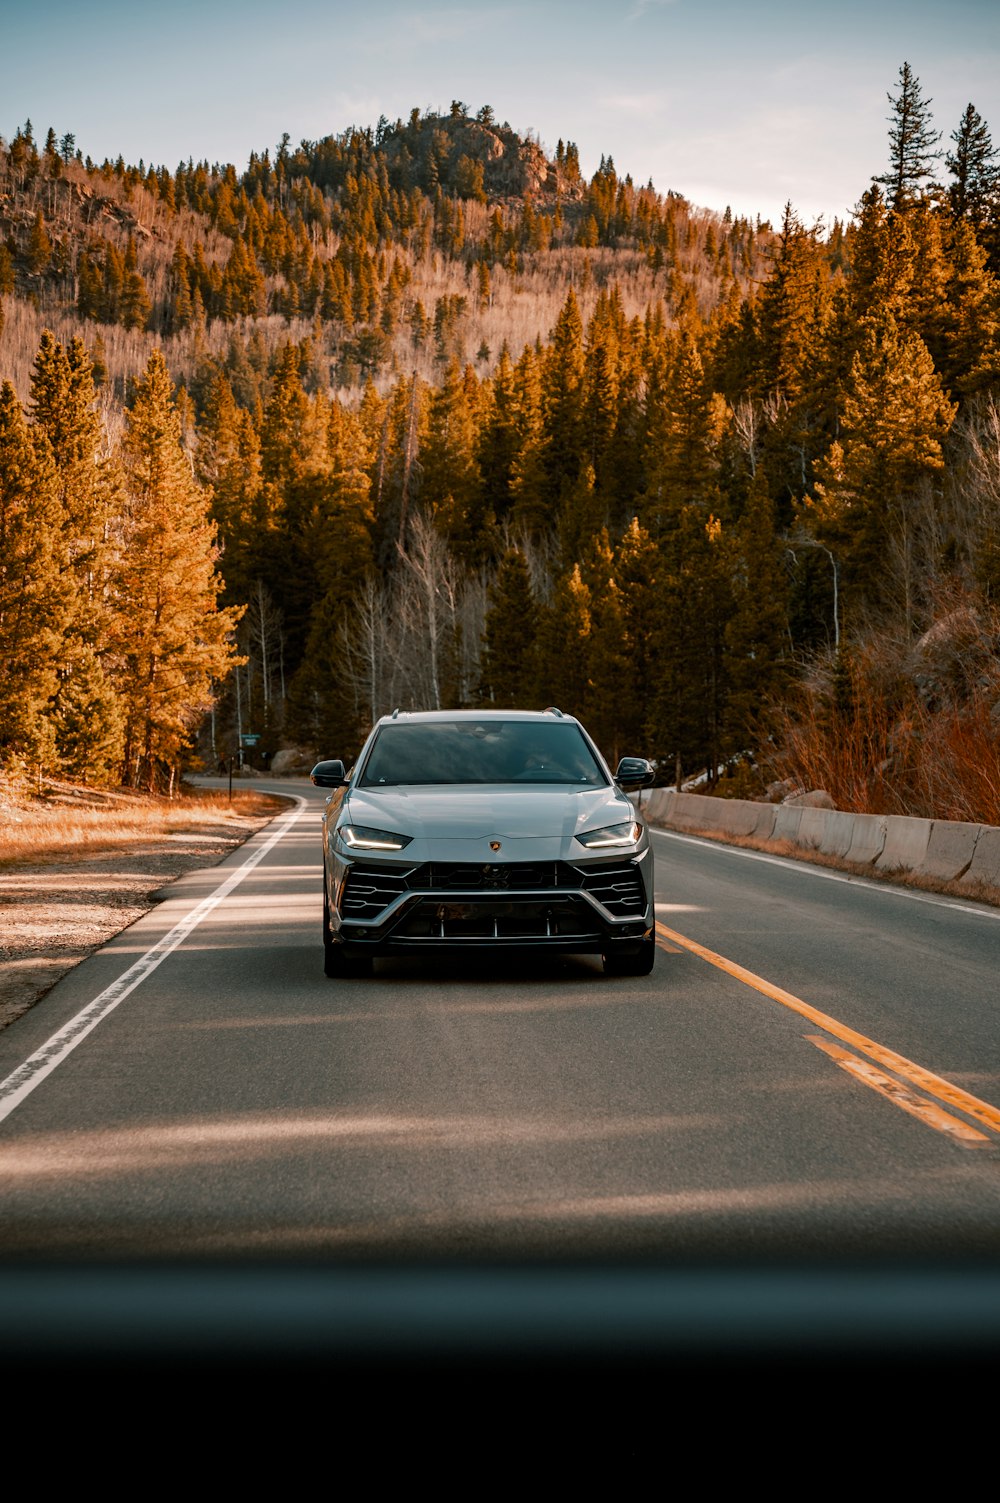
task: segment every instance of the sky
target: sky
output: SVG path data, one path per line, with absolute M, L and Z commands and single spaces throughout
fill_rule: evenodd
M 575 141 L 586 178 L 610 155 L 619 174 L 681 194 L 697 206 L 778 221 L 788 200 L 805 222 L 847 220 L 870 181 L 887 167 L 889 102 L 905 60 L 916 74 L 946 149 L 968 103 L 974 104 L 1000 145 L 1000 3 L 995 0 L 624 0 L 543 0 L 425 5 L 393 0 L 301 0 L 285 8 L 270 0 L 47 0 L 46 5 L 0 0 L 0 135 L 7 139 L 30 118 L 36 139 L 72 132 L 84 155 L 175 167 L 189 158 L 245 166 L 250 153 L 274 147 L 286 131 L 294 144 L 409 115 L 412 108 L 446 111 L 457 98 L 474 114 L 483 105 L 554 154 L 558 140 Z

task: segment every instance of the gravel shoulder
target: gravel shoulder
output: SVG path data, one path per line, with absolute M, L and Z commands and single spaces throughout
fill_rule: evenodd
M 216 865 L 282 811 L 278 805 L 265 816 L 228 811 L 198 821 L 195 828 L 100 850 L 84 848 L 58 859 L 0 865 L 0 1028 L 6 1027 L 33 1006 L 64 974 L 151 909 L 159 899 L 160 891 L 187 872 Z

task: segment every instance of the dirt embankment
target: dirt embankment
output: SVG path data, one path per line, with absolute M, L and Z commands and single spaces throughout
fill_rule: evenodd
M 189 871 L 216 864 L 287 806 L 281 800 L 253 791 L 235 790 L 231 805 L 226 794 L 191 790 L 181 798 L 166 800 L 77 788 L 68 784 L 49 784 L 33 794 L 0 786 L 0 1029 L 22 1015 L 67 971 L 150 909 L 162 888 Z

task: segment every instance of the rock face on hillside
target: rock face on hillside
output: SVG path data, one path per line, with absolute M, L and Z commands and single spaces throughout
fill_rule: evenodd
M 383 135 L 380 144 L 390 172 L 407 172 L 426 191 L 436 177 L 444 188 L 461 191 L 471 163 L 481 170 L 480 184 L 488 199 L 560 197 L 568 203 L 582 198 L 585 190 L 579 174 L 564 164 L 549 160 L 539 143 L 529 138 L 522 138 L 508 125 L 462 115 L 412 117 L 406 126 L 400 120 Z
M 532 140 L 522 140 L 510 131 L 505 132 L 506 139 L 498 133 L 474 121 L 459 122 L 454 132 L 454 151 L 483 163 L 485 171 L 485 187 L 490 196 L 521 196 L 557 190 L 558 176 L 555 164 L 549 162 L 540 146 Z

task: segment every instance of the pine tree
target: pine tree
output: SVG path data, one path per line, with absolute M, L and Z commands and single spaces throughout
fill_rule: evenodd
M 647 400 L 647 425 L 649 452 L 648 513 L 653 529 L 668 526 L 671 515 L 684 505 L 699 504 L 707 509 L 715 502 L 717 465 L 715 455 L 718 427 L 716 409 L 707 382 L 698 344 L 692 329 L 684 326 L 663 386 L 651 386 Z
M 616 687 L 616 721 L 623 755 L 644 755 L 651 690 L 659 669 L 660 651 L 657 636 L 656 602 L 662 557 L 650 533 L 633 516 L 614 550 L 613 575 L 617 589 L 619 639 L 616 650 L 624 666 Z
M 881 189 L 874 184 L 861 198 L 852 249 L 853 271 L 850 283 L 851 310 L 855 324 L 874 308 L 888 309 L 897 317 L 905 317 L 915 274 L 915 249 L 907 215 L 889 214 Z
M 512 391 L 512 415 L 515 438 L 515 455 L 511 474 L 512 518 L 516 531 L 536 539 L 545 536 L 553 525 L 553 512 L 548 499 L 543 461 L 544 413 L 541 358 L 532 346 L 527 346 L 514 367 Z
M 661 541 L 661 559 L 655 591 L 657 667 L 649 711 L 649 730 L 654 755 L 673 771 L 678 787 L 685 771 L 704 770 L 714 784 L 723 757 L 734 751 L 727 734 L 727 702 L 729 689 L 726 655 L 726 628 L 733 609 L 729 547 L 721 523 L 699 506 L 687 504 L 676 514 L 670 533 Z
M 514 468 L 520 448 L 514 370 L 506 344 L 502 350 L 491 381 L 484 383 L 483 414 L 476 433 L 476 458 L 479 474 L 483 507 L 486 514 L 492 514 L 499 524 L 510 514 L 514 499 Z
M 103 636 L 110 521 L 117 504 L 118 479 L 114 467 L 104 455 L 105 441 L 102 425 L 95 409 L 96 396 L 91 361 L 81 340 L 74 338 L 65 350 L 49 331 L 44 331 L 32 370 L 30 411 L 34 423 L 44 432 L 50 444 L 57 471 L 67 563 L 72 572 L 76 607 L 75 631 L 95 644 Z
M 757 747 L 764 738 L 768 712 L 784 691 L 790 678 L 788 623 L 789 578 L 783 564 L 784 546 L 776 536 L 775 510 L 763 467 L 757 470 L 747 503 L 730 543 L 729 567 L 733 581 L 733 612 L 724 628 L 730 689 L 727 713 L 733 741 L 739 749 Z
M 57 685 L 65 633 L 70 619 L 71 599 L 64 563 L 64 537 L 55 468 L 47 439 L 40 430 L 29 428 L 12 385 L 6 381 L 0 389 L 0 757 L 13 769 L 28 763 L 52 762 L 55 752 L 55 738 L 50 709 Z
M 843 561 L 848 598 L 877 610 L 886 597 L 887 560 L 893 541 L 906 534 L 911 509 L 922 485 L 932 482 L 943 468 L 942 445 L 954 419 L 956 407 L 946 399 L 929 353 L 919 335 L 900 328 L 890 313 L 884 310 L 865 319 L 860 346 L 854 358 L 842 402 L 842 436 L 817 466 L 817 499 L 807 510 L 819 535 Z M 913 602 L 909 596 L 900 606 L 908 632 L 913 627 Z
M 113 666 L 85 640 L 74 641 L 72 655 L 61 663 L 57 689 L 52 701 L 51 715 L 60 767 L 64 775 L 86 782 L 105 783 L 116 781 L 121 774 L 125 729 L 125 706 L 113 677 Z
M 625 604 L 622 591 L 615 577 L 615 559 L 607 529 L 602 529 L 591 540 L 582 563 L 582 574 L 588 588 L 590 623 L 587 658 L 588 679 L 583 712 L 589 729 L 611 765 L 616 766 L 625 744 L 628 709 L 621 689 L 631 670 L 625 633 Z
M 31 411 L 36 427 L 47 436 L 53 456 L 61 508 L 60 526 L 63 538 L 63 561 L 73 605 L 65 626 L 57 693 L 53 701 L 53 722 L 60 761 L 72 774 L 104 782 L 120 764 L 122 715 L 114 680 L 114 664 L 109 661 L 109 632 L 111 620 L 112 522 L 120 501 L 118 470 L 106 455 L 104 430 L 96 413 L 92 365 L 82 342 L 74 337 L 66 350 L 45 330 L 34 364 L 31 382 Z
M 530 706 L 533 698 L 534 678 L 532 657 L 536 628 L 536 607 L 524 554 L 516 548 L 505 553 L 489 591 L 489 605 L 485 620 L 483 648 L 483 695 L 490 703 L 503 708 L 524 708 Z
M 940 154 L 937 146 L 942 133 L 934 130 L 930 110 L 931 100 L 924 100 L 920 84 L 907 61 L 899 69 L 899 93 L 886 95 L 893 110 L 889 120 L 890 168 L 875 180 L 886 186 L 892 210 L 899 210 L 928 187 L 934 187 L 932 180 Z
M 250 414 L 236 403 L 229 380 L 220 372 L 213 378 L 206 397 L 204 417 L 197 434 L 196 472 L 199 482 L 210 490 L 212 515 L 218 527 L 228 601 L 247 602 L 253 579 L 263 573 L 270 543 L 261 472 L 260 443 Z
M 583 579 L 579 563 L 575 565 L 557 581 L 550 598 L 538 611 L 535 650 L 537 705 L 555 705 L 570 714 L 584 716 L 589 686 L 589 655 L 592 624 L 590 591 Z
M 946 388 L 963 396 L 993 387 L 1000 381 L 1000 279 L 987 269 L 987 253 L 978 241 L 971 222 L 960 219 L 951 224 L 944 284 L 935 322 L 938 339 L 935 364 Z
M 152 789 L 175 768 L 200 719 L 212 704 L 215 684 L 224 679 L 235 662 L 231 639 L 241 612 L 217 606 L 222 583 L 215 569 L 217 551 L 214 526 L 209 518 L 207 493 L 195 482 L 181 440 L 172 384 L 161 352 L 151 355 L 143 378 L 138 382 L 122 445 L 127 497 L 123 550 L 117 582 L 116 646 L 127 713 L 123 782 Z
M 790 204 L 786 204 L 771 275 L 761 290 L 758 307 L 761 394 L 772 394 L 792 405 L 800 402 L 810 384 L 827 311 L 829 292 L 820 248 L 815 232 L 806 230 Z
M 584 361 L 583 328 L 577 300 L 572 288 L 557 319 L 543 362 L 543 429 L 540 460 L 551 502 L 558 504 L 576 482 L 581 462 Z
M 27 259 L 29 270 L 33 273 L 38 274 L 46 270 L 52 256 L 52 243 L 46 229 L 42 210 L 37 210 L 29 239 Z
M 440 530 L 469 563 L 481 563 L 491 550 L 494 518 L 484 512 L 475 451 L 476 423 L 466 376 L 454 359 L 449 364 L 443 382 L 431 397 L 426 434 L 420 446 L 420 462 L 422 470 L 421 493 L 423 504 L 430 507 Z
M 135 266 L 126 271 L 122 289 L 120 309 L 120 320 L 123 327 L 127 329 L 145 330 L 148 326 L 152 311 L 152 304 L 144 278 Z
M 975 230 L 981 230 L 1000 205 L 1000 168 L 986 123 L 969 102 L 958 127 L 950 138 L 955 144 L 955 152 L 946 154 L 945 163 L 953 179 L 948 189 L 949 202 L 955 218 L 970 220 Z

